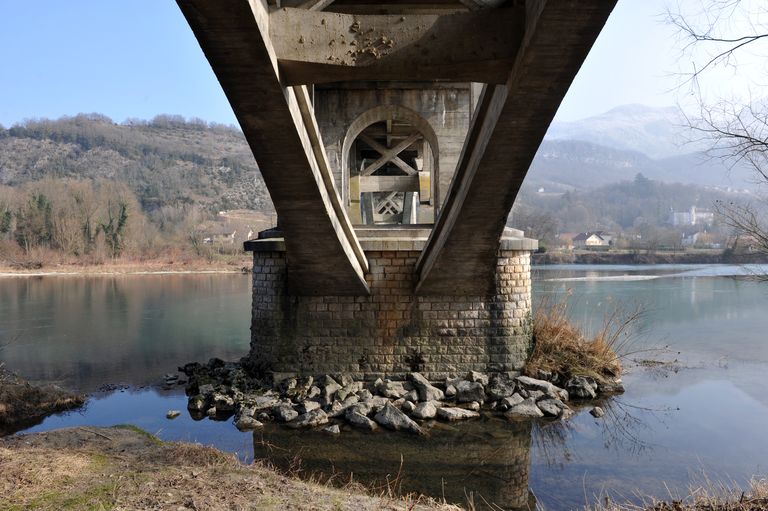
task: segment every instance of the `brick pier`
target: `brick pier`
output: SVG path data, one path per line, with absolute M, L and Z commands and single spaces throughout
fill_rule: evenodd
M 370 380 L 379 377 L 399 378 L 411 371 L 419 371 L 432 380 L 463 374 L 471 370 L 487 372 L 511 372 L 519 369 L 527 358 L 531 345 L 531 293 L 530 254 L 537 246 L 536 241 L 524 238 L 519 231 L 509 231 L 502 239 L 495 267 L 495 291 L 488 296 L 420 296 L 415 292 L 416 278 L 414 268 L 430 230 L 412 228 L 358 229 L 358 235 L 370 266 L 366 279 L 371 292 L 369 296 L 303 296 L 292 293 L 288 282 L 284 242 L 280 237 L 250 241 L 245 246 L 254 253 L 251 360 L 277 378 L 297 374 L 349 373 L 353 378 Z

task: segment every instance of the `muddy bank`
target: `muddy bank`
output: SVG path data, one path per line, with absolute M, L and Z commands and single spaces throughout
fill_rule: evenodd
M 86 396 L 72 393 L 54 385 L 36 386 L 0 366 L 0 436 L 10 434 L 33 426 L 41 422 L 48 415 L 80 407 L 86 402 Z
M 143 509 L 204 510 L 234 509 L 361 510 L 458 510 L 455 506 L 442 505 L 424 498 L 370 495 L 360 485 L 352 484 L 339 488 L 305 482 L 284 475 L 263 465 L 241 465 L 235 457 L 212 448 L 193 444 L 163 442 L 137 428 L 118 426 L 110 428 L 76 428 L 0 439 L 0 496 L 0 511 L 15 509 Z

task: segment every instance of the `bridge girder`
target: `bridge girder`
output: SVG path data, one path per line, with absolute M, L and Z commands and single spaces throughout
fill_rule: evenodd
M 494 288 L 494 266 L 502 233 L 520 187 L 541 142 L 560 104 L 614 6 L 616 0 L 527 0 L 525 38 L 504 85 L 485 85 L 472 122 L 446 200 L 416 267 L 419 275 L 417 293 L 445 295 L 488 295 Z
M 288 281 L 290 287 L 305 295 L 324 295 L 331 291 L 340 295 L 364 295 L 370 293 L 364 276 L 369 267 L 345 210 L 340 203 L 306 87 L 286 87 L 280 79 L 276 56 L 269 37 L 269 12 L 264 1 L 232 0 L 214 3 L 208 0 L 176 0 L 185 16 L 232 106 L 261 171 L 278 215 L 281 229 L 284 233 L 289 267 Z

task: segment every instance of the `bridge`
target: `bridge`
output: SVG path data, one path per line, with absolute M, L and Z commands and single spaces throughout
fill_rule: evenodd
M 245 244 L 254 253 L 253 358 L 262 368 L 276 373 L 344 370 L 370 377 L 420 369 L 436 377 L 468 369 L 511 371 L 519 367 L 530 347 L 530 252 L 538 245 L 505 224 L 532 160 L 559 105 L 615 4 L 615 0 L 336 0 L 177 0 L 232 106 L 258 164 L 278 215 L 278 227 Z

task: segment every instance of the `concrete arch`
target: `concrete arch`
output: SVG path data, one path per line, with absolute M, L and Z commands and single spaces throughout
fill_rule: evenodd
M 364 112 L 353 121 L 347 131 L 343 143 L 341 157 L 342 181 L 342 192 L 343 202 L 348 208 L 349 204 L 349 180 L 350 176 L 349 155 L 354 142 L 363 130 L 375 123 L 390 120 L 399 120 L 408 122 L 422 135 L 429 145 L 433 156 L 433 166 L 431 178 L 432 188 L 432 196 L 434 200 L 435 216 L 438 210 L 439 190 L 439 151 L 437 135 L 428 121 L 417 112 L 405 107 L 393 105 L 380 105 Z

